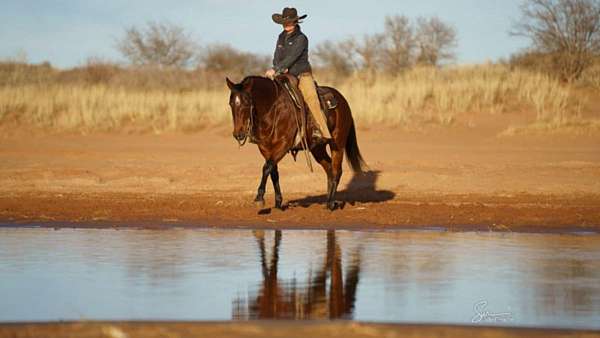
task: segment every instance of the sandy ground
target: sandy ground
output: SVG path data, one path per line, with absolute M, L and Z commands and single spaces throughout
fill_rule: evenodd
M 277 322 L 262 321 L 258 322 L 207 322 L 203 323 L 185 322 L 115 322 L 85 322 L 34 324 L 0 324 L 0 337 L 28 338 L 33 337 L 75 337 L 79 338 L 94 337 L 119 338 L 132 337 L 284 337 L 346 337 L 350 338 L 367 337 L 464 337 L 474 336 L 494 338 L 511 337 L 600 337 L 600 332 L 575 330 L 532 329 L 489 327 L 475 327 L 444 325 L 401 325 L 346 322 L 342 321 L 332 322 L 291 322 L 283 321 Z
M 421 133 L 389 128 L 358 129 L 358 142 L 371 171 L 363 175 L 353 175 L 345 163 L 339 198 L 347 202 L 342 210 L 327 211 L 323 204 L 327 178 L 320 167 L 310 172 L 301 154 L 295 163 L 289 155 L 280 164 L 281 185 L 288 208 L 284 211 L 257 208 L 252 201 L 255 195 L 263 160 L 254 144 L 240 148 L 230 135 L 229 126 L 190 134 L 136 135 L 53 135 L 22 131 L 6 132 L 0 139 L 0 224 L 39 223 L 54 225 L 99 226 L 143 225 L 148 226 L 223 226 L 337 228 L 408 228 L 441 227 L 452 230 L 557 231 L 571 230 L 600 231 L 600 137 L 544 136 L 497 137 L 497 129 L 486 127 L 485 120 L 475 127 L 429 128 Z M 267 190 L 267 208 L 274 203 L 270 183 Z

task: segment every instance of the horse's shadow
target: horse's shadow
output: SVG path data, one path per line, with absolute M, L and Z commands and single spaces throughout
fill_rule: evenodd
M 354 174 L 351 180 L 347 185 L 345 189 L 337 192 L 336 195 L 336 200 L 344 202 L 353 205 L 357 202 L 362 203 L 379 203 L 391 200 L 395 197 L 395 193 L 388 190 L 376 190 L 376 183 L 381 171 L 366 171 L 368 172 Z M 289 206 L 309 207 L 315 204 L 326 204 L 327 200 L 327 194 L 320 194 L 322 195 L 308 196 L 304 198 L 292 200 L 288 202 Z

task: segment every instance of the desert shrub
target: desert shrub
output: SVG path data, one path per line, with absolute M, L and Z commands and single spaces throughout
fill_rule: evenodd
M 217 44 L 208 46 L 203 52 L 200 58 L 199 68 L 207 72 L 212 73 L 220 74 L 224 76 L 226 74 L 231 77 L 240 78 L 244 76 L 260 74 L 264 73 L 270 65 L 271 58 L 267 56 L 246 52 L 240 51 L 228 45 Z
M 25 84 L 30 83 L 42 83 L 52 81 L 55 77 L 57 73 L 48 62 L 40 64 L 30 64 L 23 62 L 6 61 L 4 62 L 0 62 L 0 86 Z
M 185 29 L 170 22 L 151 22 L 147 23 L 145 27 L 136 27 L 134 26 L 126 28 L 123 37 L 117 42 L 116 47 L 118 50 L 131 64 L 141 66 L 168 67 L 183 68 L 191 66 L 191 63 L 197 58 L 198 45 L 191 36 Z
M 562 80 L 572 82 L 578 79 L 586 68 L 590 66 L 595 56 L 600 53 L 600 2 L 596 0 L 527 0 L 522 3 L 521 8 L 522 18 L 516 22 L 512 34 L 529 38 L 531 43 L 529 55 L 521 58 L 532 59 L 536 57 L 543 62 L 543 66 L 552 72 Z

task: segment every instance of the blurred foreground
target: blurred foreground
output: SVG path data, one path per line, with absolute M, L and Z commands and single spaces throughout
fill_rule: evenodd
M 540 329 L 523 329 L 484 327 L 480 328 L 449 325 L 399 325 L 340 322 L 330 323 L 315 323 L 287 322 L 243 322 L 235 323 L 227 322 L 205 323 L 181 322 L 123 322 L 119 323 L 101 322 L 82 322 L 51 324 L 27 324 L 15 325 L 7 324 L 0 327 L 0 337 L 82 337 L 162 337 L 166 336 L 181 337 L 197 337 L 201 336 L 220 337 L 339 337 L 371 337 L 375 336 L 396 337 L 462 337 L 475 335 L 496 338 L 520 336 L 533 337 L 598 337 L 599 333 L 590 331 Z

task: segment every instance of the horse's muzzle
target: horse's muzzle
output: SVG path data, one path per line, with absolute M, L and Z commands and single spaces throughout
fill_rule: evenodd
M 238 142 L 238 143 L 242 144 L 242 142 L 244 142 L 246 138 L 246 134 L 243 132 L 235 132 L 234 131 L 233 136 Z

